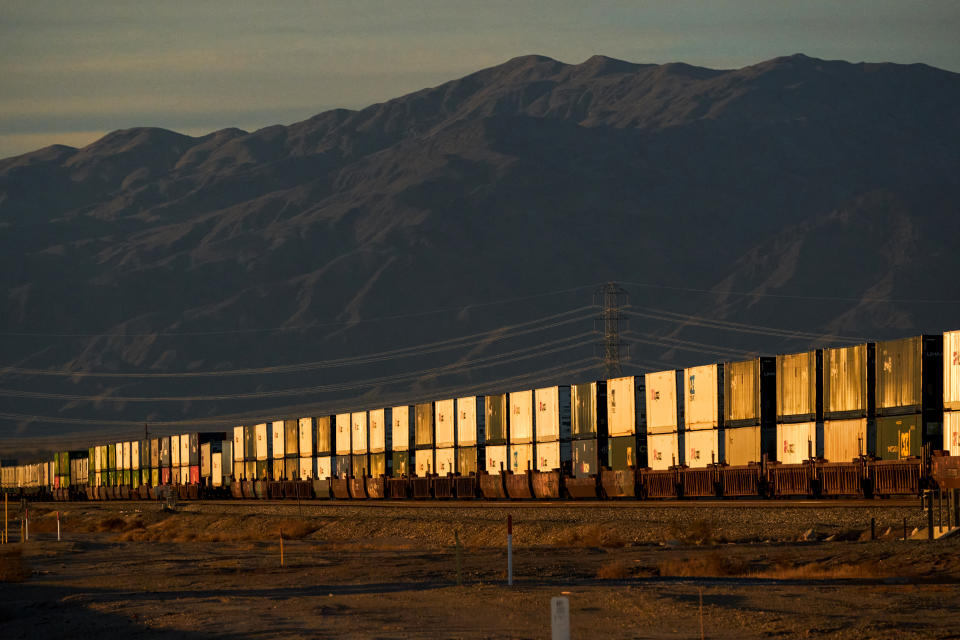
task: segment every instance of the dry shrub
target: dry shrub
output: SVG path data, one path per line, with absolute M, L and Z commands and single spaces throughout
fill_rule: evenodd
M 556 539 L 557 546 L 565 547 L 600 548 L 598 547 L 617 548 L 625 546 L 625 541 L 615 530 L 599 525 L 587 525 L 565 530 L 559 533 Z
M 710 521 L 704 520 L 696 520 L 683 527 L 675 523 L 670 526 L 670 537 L 685 544 L 704 545 L 711 545 L 722 540 L 716 536 L 716 528 Z
M 799 565 L 781 564 L 758 573 L 757 577 L 777 579 L 824 580 L 837 579 L 852 579 L 875 578 L 881 576 L 874 563 L 866 563 L 858 564 L 846 563 L 834 564 L 826 562 L 815 562 Z
M 619 560 L 603 564 L 596 572 L 597 579 L 614 580 L 622 580 L 630 577 L 631 573 L 630 566 L 625 561 Z
M 659 564 L 659 575 L 663 577 L 721 577 L 742 576 L 748 573 L 749 565 L 743 561 L 725 556 L 719 553 L 702 553 L 697 555 L 664 560 Z
M 123 531 L 126 523 L 122 518 L 114 517 L 110 517 L 100 521 L 97 525 L 97 531 L 102 532 L 116 532 Z
M 19 548 L 12 548 L 0 550 L 0 582 L 23 582 L 29 577 L 30 572 Z

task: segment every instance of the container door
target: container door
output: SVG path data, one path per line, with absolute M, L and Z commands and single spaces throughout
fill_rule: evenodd
M 676 372 L 672 370 L 647 374 L 645 375 L 647 426 L 648 433 L 669 433 L 678 431 L 677 391 Z

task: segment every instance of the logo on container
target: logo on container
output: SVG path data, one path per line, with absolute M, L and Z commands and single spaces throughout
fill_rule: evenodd
M 660 394 L 659 390 L 651 389 L 651 399 L 655 401 L 660 399 Z
M 692 399 L 695 395 L 695 374 L 691 374 L 689 377 L 689 394 Z

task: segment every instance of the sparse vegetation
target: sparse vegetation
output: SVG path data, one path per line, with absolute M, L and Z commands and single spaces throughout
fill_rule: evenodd
M 28 567 L 22 555 L 20 548 L 16 547 L 0 548 L 0 582 L 22 582 L 28 579 L 30 572 Z
M 663 577 L 726 577 L 746 575 L 750 569 L 750 565 L 744 561 L 719 553 L 701 553 L 696 555 L 669 559 L 662 561 L 659 566 L 659 575 Z
M 695 520 L 683 526 L 675 523 L 670 526 L 669 532 L 670 538 L 685 544 L 704 545 L 712 545 L 718 543 L 725 542 L 725 539 L 717 535 L 717 528 L 711 521 L 701 519 Z
M 557 546 L 564 547 L 605 548 L 622 548 L 626 543 L 623 537 L 611 527 L 606 527 L 596 524 L 571 528 L 557 534 L 556 542 Z
M 596 576 L 598 579 L 611 580 L 620 580 L 632 577 L 631 568 L 629 564 L 622 560 L 616 560 L 602 565 L 597 571 Z

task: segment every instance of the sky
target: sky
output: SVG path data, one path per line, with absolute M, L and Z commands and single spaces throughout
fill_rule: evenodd
M 960 4 L 957 0 L 783 1 L 712 0 L 708 2 L 605 2 L 601 0 L 500 1 L 406 0 L 293 1 L 197 0 L 189 2 L 122 0 L 0 1 L 0 159 L 54 144 L 85 146 L 113 129 L 154 125 L 197 136 L 229 126 L 252 130 L 275 124 L 290 124 L 331 108 L 359 108 L 450 80 L 520 55 L 539 54 L 576 64 L 596 53 L 640 63 L 682 62 L 715 68 L 737 68 L 797 52 L 820 58 L 871 62 L 924 63 L 960 73 Z

